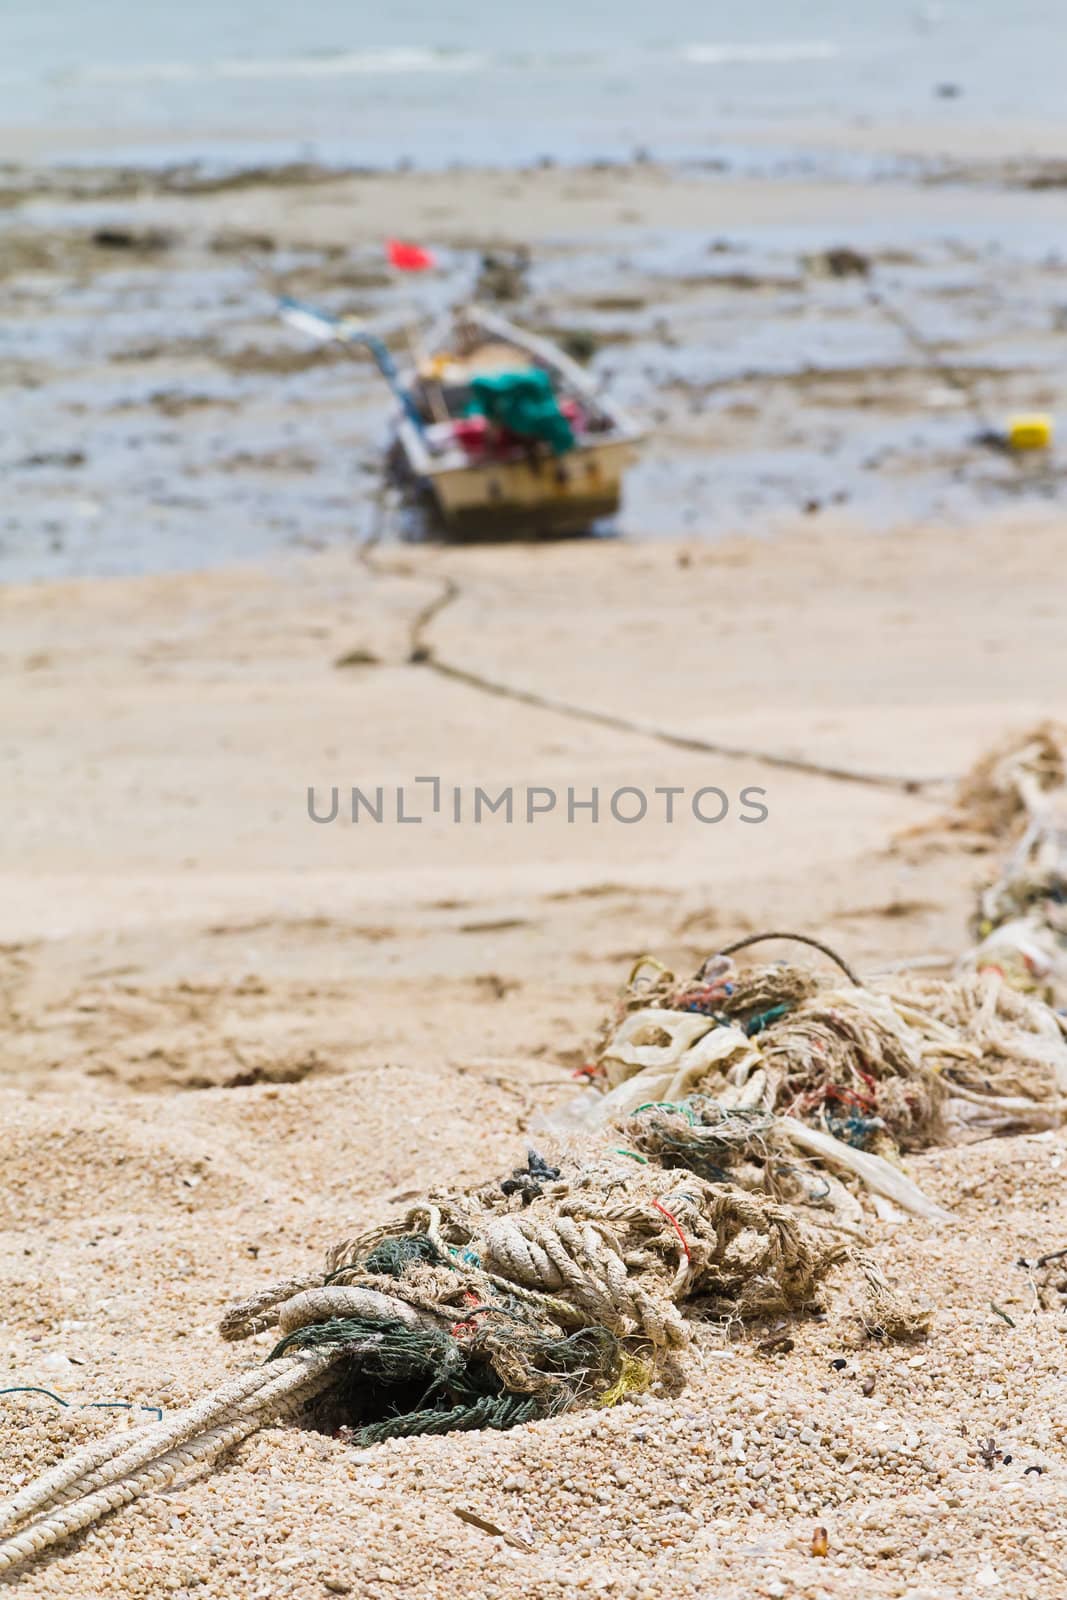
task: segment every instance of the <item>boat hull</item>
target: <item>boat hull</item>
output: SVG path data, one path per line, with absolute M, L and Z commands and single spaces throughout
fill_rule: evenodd
M 584 532 L 619 510 L 623 473 L 635 459 L 642 435 L 634 423 L 600 394 L 590 375 L 549 342 L 517 327 L 495 313 L 470 306 L 449 316 L 430 336 L 429 347 L 434 355 L 404 377 L 405 392 L 416 397 L 417 414 L 402 406 L 395 414 L 392 458 L 398 476 L 427 500 L 446 535 L 458 539 L 498 539 Z M 457 421 L 471 415 L 470 376 L 478 369 L 471 365 L 479 349 L 493 357 L 489 370 L 497 370 L 500 361 L 550 374 L 557 393 L 573 402 L 581 422 L 573 447 L 556 457 L 542 440 L 512 441 L 504 459 L 495 459 L 492 444 L 474 449 L 458 436 Z
M 620 506 L 622 474 L 633 458 L 634 448 L 629 442 L 614 441 L 584 446 L 561 458 L 534 457 L 518 461 L 471 465 L 430 474 L 426 482 L 444 529 L 457 538 L 499 538 L 584 532 L 598 520 L 614 515 Z

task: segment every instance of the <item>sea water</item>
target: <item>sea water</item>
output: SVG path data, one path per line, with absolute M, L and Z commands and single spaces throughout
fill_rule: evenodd
M 1063 122 L 1067 113 L 1062 87 L 1067 60 L 1067 3 L 1059 0 L 767 0 L 747 7 L 716 0 L 393 0 L 386 5 L 323 0 L 0 0 L 0 128 L 48 131 L 52 152 L 66 158 L 87 153 L 81 136 L 93 132 L 91 152 L 159 160 L 175 153 L 227 160 L 308 158 L 371 165 L 627 158 L 639 149 L 665 159 L 706 157 L 744 128 L 787 139 L 805 124 L 966 122 L 981 124 Z

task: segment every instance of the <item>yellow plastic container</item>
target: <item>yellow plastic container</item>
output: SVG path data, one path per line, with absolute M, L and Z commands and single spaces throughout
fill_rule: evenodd
M 1053 443 L 1054 431 L 1053 418 L 1047 414 L 1019 414 L 1008 419 L 1007 438 L 1010 449 L 1017 451 L 1037 451 L 1049 449 Z

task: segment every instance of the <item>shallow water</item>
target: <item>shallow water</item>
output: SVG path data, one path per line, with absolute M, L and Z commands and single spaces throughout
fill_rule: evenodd
M 639 461 L 628 475 L 619 531 L 633 537 L 767 532 L 801 515 L 839 514 L 871 530 L 929 516 L 964 521 L 1027 496 L 1057 496 L 1063 489 L 1055 462 L 1019 463 L 974 447 L 975 433 L 1018 408 L 1067 412 L 1067 308 L 1062 261 L 1041 226 L 1007 241 L 979 220 L 946 236 L 930 227 L 866 224 L 851 239 L 869 255 L 872 277 L 831 278 L 820 270 L 820 252 L 841 240 L 813 227 L 738 227 L 716 238 L 683 230 L 625 229 L 534 250 L 523 298 L 502 309 L 558 338 L 580 333 L 596 343 L 592 371 L 649 429 Z M 364 538 L 376 517 L 388 401 L 370 365 L 310 350 L 274 316 L 274 298 L 243 262 L 214 254 L 209 239 L 133 264 L 88 249 L 75 207 L 34 211 L 56 257 L 52 271 L 9 278 L 0 406 L 0 468 L 7 492 L 0 516 L 0 580 L 194 568 Z M 343 259 L 366 315 L 381 326 L 440 309 L 472 275 L 472 252 L 447 252 L 440 276 L 414 283 L 383 283 L 377 248 L 363 247 Z M 310 250 L 277 252 L 271 264 L 293 290 L 343 310 L 353 291 L 333 286 L 340 262 Z M 938 345 L 937 360 L 908 331 Z M 397 517 L 393 536 L 418 529 Z
M 8 0 L 0 10 L 0 88 L 7 127 L 101 130 L 112 149 L 130 151 L 146 138 L 201 153 L 281 160 L 297 151 L 349 162 L 391 164 L 404 157 L 426 163 L 622 157 L 642 145 L 665 157 L 702 156 L 729 142 L 736 127 L 878 119 L 902 122 L 939 115 L 956 122 L 1063 121 L 1062 69 L 1067 53 L 1067 11 L 1059 0 L 1017 0 L 1011 8 L 986 0 L 851 0 L 769 0 L 747 10 L 721 0 L 616 0 L 610 5 L 543 0 L 535 7 L 487 6 L 483 0 L 403 0 L 387 8 L 330 0 L 294 7 L 244 0 L 187 0 L 180 6 L 145 6 L 141 0 L 50 0 L 47 5 Z

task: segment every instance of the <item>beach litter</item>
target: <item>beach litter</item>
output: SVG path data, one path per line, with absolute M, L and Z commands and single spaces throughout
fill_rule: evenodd
M 1015 452 L 1046 451 L 1052 447 L 1054 436 L 1054 420 L 1050 415 L 1043 413 L 1016 414 L 1008 419 L 1006 433 L 1008 448 Z
M 556 1139 L 549 1159 L 531 1148 L 524 1168 L 470 1190 L 431 1192 L 391 1224 L 335 1244 L 320 1271 L 262 1289 L 226 1312 L 219 1331 L 230 1342 L 273 1330 L 276 1343 L 264 1362 L 238 1373 L 189 1406 L 92 1443 L 62 1460 L 0 1507 L 0 1574 L 58 1544 L 122 1506 L 206 1465 L 261 1428 L 298 1415 L 359 1447 L 421 1434 L 510 1427 L 582 1406 L 612 1405 L 655 1384 L 672 1393 L 684 1387 L 691 1328 L 685 1312 L 733 1323 L 812 1311 L 831 1268 L 847 1259 L 863 1282 L 862 1324 L 868 1336 L 912 1341 L 927 1336 L 932 1311 L 892 1287 L 866 1248 L 867 1202 L 882 1216 L 948 1217 L 903 1171 L 906 1153 L 966 1137 L 1057 1125 L 1067 1111 L 1067 1028 L 1036 990 L 1055 986 L 1025 961 L 1004 967 L 983 957 L 991 932 L 949 979 L 900 978 L 868 983 L 820 939 L 778 931 L 750 936 L 711 954 L 692 977 L 680 979 L 652 957 L 638 960 L 597 1042 L 583 1094 L 540 1122 Z M 983 893 L 979 915 L 1009 930 L 1023 915 L 1061 948 L 1064 829 L 1058 819 L 1067 763 L 1065 735 L 1049 723 L 980 763 L 960 788 L 957 819 L 1008 836 L 1012 848 L 1001 876 Z M 735 955 L 774 938 L 817 950 L 822 964 L 736 963 Z M 1050 1306 L 1064 1297 L 1061 1250 L 1037 1262 L 1034 1291 Z M 789 1349 L 781 1319 L 760 1349 Z M 826 1555 L 825 1530 L 817 1528 L 812 1553 Z
M 959 787 L 954 824 L 1007 841 L 1010 850 L 997 877 L 980 892 L 972 929 L 975 944 L 961 958 L 960 971 L 1000 973 L 1010 985 L 1056 1006 L 1067 1004 L 1067 727 L 1048 720 L 1005 742 L 979 761 Z
M 789 963 L 740 968 L 725 951 L 711 955 L 691 978 L 680 979 L 657 963 L 638 961 L 593 1053 L 589 1087 L 557 1118 L 557 1126 L 612 1126 L 638 1153 L 835 1216 L 841 1226 L 861 1228 L 862 1214 L 845 1181 L 915 1216 L 933 1218 L 943 1214 L 902 1171 L 902 1155 L 961 1138 L 1057 1126 L 1067 1112 L 1067 1031 L 1062 1018 L 1038 998 L 1013 988 L 999 971 L 966 972 L 953 979 L 896 978 L 878 987 Z
M 475 1190 L 430 1196 L 394 1225 L 338 1243 L 328 1253 L 322 1272 L 275 1285 L 230 1309 L 220 1326 L 224 1339 L 237 1340 L 274 1328 L 278 1342 L 265 1362 L 232 1377 L 188 1408 L 78 1450 L 15 1495 L 0 1511 L 0 1573 L 44 1551 L 147 1492 L 159 1492 L 184 1473 L 202 1468 L 258 1429 L 305 1411 L 359 1446 L 416 1434 L 509 1427 L 586 1403 L 614 1403 L 656 1379 L 681 1388 L 690 1331 L 680 1308 L 693 1304 L 706 1314 L 746 1319 L 809 1308 L 842 1246 L 766 1196 L 588 1147 L 581 1156 L 562 1155 L 556 1168 L 530 1155 L 534 1193 L 491 1183 Z

